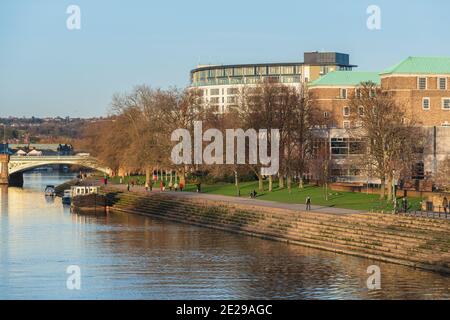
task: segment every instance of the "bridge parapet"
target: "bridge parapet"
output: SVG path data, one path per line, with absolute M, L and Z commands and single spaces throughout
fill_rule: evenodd
M 7 177 L 13 174 L 23 172 L 31 169 L 48 165 L 60 164 L 65 165 L 77 165 L 97 170 L 105 173 L 109 175 L 112 173 L 112 170 L 108 168 L 101 165 L 94 157 L 88 156 L 78 156 L 13 156 L 9 157 L 7 161 L 5 159 L 6 167 Z

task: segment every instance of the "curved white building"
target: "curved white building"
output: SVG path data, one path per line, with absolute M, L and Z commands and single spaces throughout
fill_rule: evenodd
M 265 79 L 270 79 L 283 84 L 292 85 L 296 85 L 315 80 L 321 76 L 331 71 L 342 70 L 351 70 L 356 66 L 349 63 L 349 54 L 333 52 L 308 52 L 304 54 L 304 62 L 282 63 L 249 64 L 229 65 L 217 65 L 199 66 L 191 71 L 190 76 L 190 82 L 191 88 L 198 88 L 206 103 L 213 107 L 217 108 L 217 112 L 221 113 L 226 112 L 228 108 L 236 106 L 238 93 L 240 88 L 245 85 L 249 85 L 258 83 Z

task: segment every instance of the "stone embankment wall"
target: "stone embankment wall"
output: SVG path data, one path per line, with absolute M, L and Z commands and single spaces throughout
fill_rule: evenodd
M 325 250 L 436 271 L 450 273 L 450 221 L 386 214 L 370 213 L 341 215 L 284 210 L 251 205 L 233 204 L 229 202 L 194 199 L 185 196 L 180 197 L 173 193 L 159 193 L 144 194 L 124 192 L 110 188 L 102 190 L 107 196 L 111 209 L 136 214 L 159 217 L 189 224 L 218 229 Z

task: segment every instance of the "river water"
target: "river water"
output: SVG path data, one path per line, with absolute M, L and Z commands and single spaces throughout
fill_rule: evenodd
M 1 208 L 0 227 L 0 299 L 281 299 L 450 299 L 450 277 L 407 267 L 321 251 L 157 219 L 121 213 L 110 213 L 105 217 L 89 217 L 72 214 L 68 208 L 63 206 L 59 198 L 53 200 L 44 198 L 43 190 L 47 184 L 57 184 L 69 179 L 69 175 L 53 173 L 26 173 L 24 177 L 25 184 L 23 189 L 2 187 L 0 201 Z M 367 267 L 374 264 L 381 268 L 381 290 L 371 290 L 367 289 Z M 70 290 L 67 284 L 69 266 L 79 266 L 79 290 Z

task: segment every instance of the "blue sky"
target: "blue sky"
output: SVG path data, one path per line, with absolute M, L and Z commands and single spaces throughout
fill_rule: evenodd
M 1 0 L 0 5 L 0 116 L 98 116 L 107 114 L 113 93 L 129 91 L 136 85 L 145 83 L 154 87 L 184 86 L 188 84 L 190 70 L 197 64 L 221 64 L 262 62 L 303 61 L 303 51 L 325 50 L 350 53 L 352 63 L 359 65 L 358 70 L 377 71 L 399 62 L 408 56 L 450 56 L 449 21 L 450 2 L 446 0 L 423 1 L 417 0 L 386 1 L 382 0 L 299 1 L 289 0 L 268 1 L 236 0 L 217 1 L 191 0 L 142 1 L 100 0 Z M 366 28 L 366 9 L 373 3 L 381 8 L 382 30 L 372 31 Z M 66 9 L 71 3 L 81 7 L 81 30 L 68 30 Z

